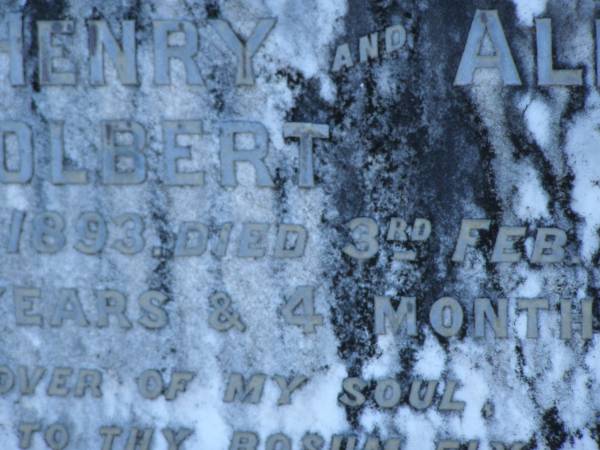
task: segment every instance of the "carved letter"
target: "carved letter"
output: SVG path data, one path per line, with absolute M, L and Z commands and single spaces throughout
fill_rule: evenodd
M 495 337 L 502 338 L 507 338 L 508 305 L 507 299 L 498 299 L 497 304 L 497 314 L 495 313 L 493 308 L 489 299 L 483 298 L 479 298 L 475 300 L 474 312 L 475 328 L 475 337 L 485 337 L 485 325 L 486 319 L 491 324 Z
M 10 62 L 10 81 L 13 86 L 25 84 L 24 77 L 23 46 L 23 35 L 22 14 L 12 13 L 8 15 L 7 34 L 7 38 L 0 40 L 0 51 L 6 52 L 9 54 Z
M 238 121 L 225 121 L 220 124 L 220 152 L 221 174 L 221 185 L 228 187 L 233 187 L 237 186 L 237 179 L 235 171 L 237 162 L 248 162 L 254 167 L 256 175 L 256 182 L 257 186 L 266 187 L 273 187 L 274 185 L 264 160 L 268 152 L 268 136 L 266 128 L 263 124 L 258 122 Z M 252 134 L 254 141 L 254 147 L 250 150 L 240 150 L 236 149 L 235 139 L 236 135 L 241 133 Z
M 191 159 L 190 146 L 177 144 L 177 140 L 178 136 L 193 135 L 203 135 L 202 122 L 189 120 L 190 121 L 164 121 L 163 128 L 165 143 L 165 184 L 171 185 L 190 186 L 200 186 L 204 185 L 204 171 L 194 172 L 179 172 L 177 164 L 179 159 Z
M 249 432 L 243 432 L 235 431 L 232 438 L 229 450 L 256 450 L 259 441 L 258 437 L 255 433 Z
M 202 84 L 202 78 L 198 67 L 194 59 L 198 49 L 198 33 L 196 28 L 192 23 L 185 21 L 158 20 L 153 22 L 154 50 L 154 79 L 156 84 L 161 85 L 167 85 L 171 83 L 170 70 L 170 59 L 178 59 L 183 62 L 185 68 L 187 84 L 196 85 Z M 182 45 L 171 45 L 169 42 L 169 36 L 176 32 L 183 32 L 185 36 L 185 43 Z
M 464 262 L 467 246 L 475 246 L 478 240 L 478 235 L 472 232 L 479 229 L 486 230 L 490 228 L 491 221 L 487 219 L 463 219 L 461 225 L 459 236 L 454 253 L 451 260 L 455 262 Z
M 125 20 L 122 23 L 122 45 L 119 44 L 112 33 L 106 21 L 102 20 L 93 20 L 88 22 L 89 26 L 88 37 L 90 56 L 90 84 L 95 85 L 105 85 L 104 66 L 104 50 L 112 60 L 118 76 L 122 84 L 127 85 L 136 85 L 137 83 L 135 25 L 135 21 Z
M 276 18 L 263 18 L 258 20 L 258 22 L 251 35 L 246 42 L 242 41 L 225 20 L 217 19 L 209 20 L 209 23 L 223 40 L 229 49 L 236 55 L 237 61 L 237 67 L 236 84 L 241 85 L 254 86 L 255 80 L 252 65 L 252 58 L 264 41 L 276 22 Z
M 538 310 L 547 310 L 549 307 L 549 303 L 547 299 L 541 299 L 538 298 L 534 299 L 518 299 L 517 304 L 517 309 L 522 310 L 527 309 L 527 338 L 537 339 L 539 337 L 538 328 Z
M 352 377 L 344 379 L 342 384 L 342 388 L 344 392 L 339 397 L 339 401 L 344 404 L 348 406 L 355 407 L 361 406 L 367 400 L 362 392 L 362 390 L 368 385 L 365 381 L 360 378 L 356 377 Z
M 464 316 L 462 307 L 458 301 L 450 297 L 443 297 L 436 301 L 432 306 L 430 312 L 430 323 L 434 330 L 439 334 L 445 337 L 451 337 L 456 335 L 462 326 Z
M 472 83 L 475 70 L 481 68 L 498 68 L 505 85 L 521 85 L 521 81 L 500 21 L 497 10 L 478 10 L 475 14 L 453 85 L 468 85 Z M 480 51 L 486 32 L 495 50 L 492 55 L 481 55 Z
M 53 184 L 83 184 L 87 183 L 87 170 L 66 170 L 64 167 L 64 122 L 60 121 L 52 121 L 50 124 L 50 136 L 51 158 L 51 179 Z
M 381 296 L 375 297 L 375 334 L 386 334 L 386 318 L 388 318 L 392 329 L 392 333 L 397 333 L 403 323 L 406 323 L 407 334 L 410 336 L 417 336 L 416 311 L 416 299 L 413 297 L 402 297 L 398 307 L 395 311 L 391 304 L 389 297 Z
M 193 434 L 194 431 L 190 429 L 184 428 L 173 430 L 169 428 L 164 428 L 162 432 L 168 444 L 168 450 L 180 450 L 181 446 L 186 439 Z
M 251 376 L 250 381 L 246 383 L 243 376 L 238 373 L 232 373 L 229 378 L 226 391 L 224 397 L 224 402 L 229 403 L 236 401 L 246 403 L 257 404 L 260 400 L 262 396 L 266 375 L 262 374 L 255 374 Z
M 146 177 L 146 159 L 142 151 L 145 146 L 146 133 L 144 129 L 140 124 L 130 121 L 104 121 L 102 127 L 103 175 L 103 180 L 105 184 L 115 184 L 119 185 L 130 184 L 138 184 L 143 182 Z M 132 159 L 133 163 L 133 168 L 126 171 L 117 170 L 117 165 L 122 158 Z M 131 144 L 120 142 L 126 136 L 130 137 L 132 141 Z
M 583 339 L 588 340 L 592 338 L 593 334 L 593 328 L 592 324 L 593 316 L 593 300 L 589 298 L 581 299 L 581 329 Z M 561 300 L 560 307 L 561 305 L 561 330 L 560 335 L 561 339 L 568 340 L 572 338 L 573 319 L 572 302 L 569 300 Z
M 508 227 L 500 226 L 498 234 L 495 244 L 491 260 L 493 262 L 518 262 L 521 257 L 521 253 L 514 248 L 514 242 L 520 237 L 524 236 L 526 231 L 526 227 Z
M 23 184 L 27 183 L 31 180 L 33 173 L 33 155 L 32 136 L 30 128 L 24 123 L 13 121 L 0 121 L 0 182 L 5 183 L 12 183 Z M 19 156 L 19 168 L 16 170 L 9 170 L 8 166 L 7 135 L 13 135 L 16 137 Z
M 560 262 L 563 260 L 565 253 L 564 246 L 568 240 L 566 234 L 563 230 L 556 228 L 539 228 L 537 233 L 531 258 L 531 262 L 543 264 Z
M 537 63 L 538 85 L 562 85 L 566 86 L 583 84 L 582 69 L 554 69 L 553 65 L 552 48 L 552 30 L 551 19 L 547 18 L 536 18 L 536 25 Z
M 280 375 L 276 375 L 272 378 L 277 382 L 281 392 L 277 404 L 279 406 L 284 405 L 291 404 L 291 397 L 292 393 L 304 385 L 308 381 L 307 377 L 302 375 L 296 376 L 291 379 L 289 383 L 286 378 Z
M 74 22 L 70 20 L 63 20 L 59 21 L 37 21 L 38 45 L 39 77 L 40 84 L 45 85 L 76 85 L 75 63 L 66 57 L 65 47 L 62 45 L 56 45 L 53 41 L 53 35 L 59 34 L 72 35 L 75 27 Z M 56 71 L 54 65 L 55 60 L 68 61 L 71 70 Z
M 283 131 L 284 137 L 294 137 L 299 138 L 299 176 L 298 185 L 301 187 L 314 187 L 313 148 L 313 139 L 329 139 L 330 135 L 329 125 L 323 125 L 310 123 L 292 122 L 284 123 Z

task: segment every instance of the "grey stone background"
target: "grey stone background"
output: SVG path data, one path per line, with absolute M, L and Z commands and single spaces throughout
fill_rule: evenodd
M 530 448 L 596 448 L 598 438 L 598 339 L 559 341 L 557 301 L 597 295 L 598 236 L 594 200 L 600 192 L 594 173 L 599 98 L 594 79 L 594 2 L 549 1 L 539 14 L 553 19 L 556 65 L 584 68 L 585 86 L 568 88 L 541 88 L 535 81 L 535 31 L 511 1 L 223 1 L 34 1 L 2 1 L 1 12 L 23 11 L 24 19 L 27 87 L 12 87 L 5 78 L 0 85 L 0 119 L 25 120 L 35 132 L 36 174 L 30 186 L 0 186 L 0 239 L 6 239 L 11 210 L 59 210 L 70 228 L 82 211 L 93 210 L 110 217 L 132 210 L 146 217 L 146 249 L 139 255 L 125 256 L 108 249 L 99 258 L 81 255 L 69 247 L 56 255 L 39 255 L 29 246 L 27 222 L 21 253 L 0 258 L 0 284 L 8 289 L 0 299 L 0 364 L 99 368 L 104 374 L 103 399 L 50 398 L 45 394 L 47 375 L 33 397 L 22 397 L 14 391 L 0 398 L 0 440 L 5 448 L 17 448 L 17 428 L 20 421 L 61 422 L 71 427 L 71 449 L 100 448 L 99 426 L 157 426 L 152 448 L 167 448 L 158 428 L 184 426 L 196 431 L 183 448 L 227 449 L 233 430 L 252 430 L 264 441 L 270 433 L 288 433 L 297 449 L 305 431 L 318 432 L 328 441 L 334 432 L 402 438 L 402 448 L 431 448 L 442 438 L 479 439 L 483 449 L 492 441 L 526 441 Z M 9 289 L 12 285 L 41 287 L 49 303 L 59 287 L 78 287 L 84 307 L 93 318 L 93 289 L 118 289 L 128 294 L 133 329 L 83 327 L 16 328 Z M 463 415 L 413 411 L 405 403 L 390 411 L 378 410 L 372 401 L 360 408 L 344 408 L 336 401 L 345 376 L 372 378 L 395 377 L 407 384 L 415 378 L 457 379 L 463 384 L 456 396 L 468 403 Z M 484 77 L 474 87 L 454 87 L 453 81 L 475 9 L 497 9 L 524 85 L 504 88 Z M 253 170 L 239 167 L 240 187 L 226 190 L 218 185 L 218 120 L 241 119 L 262 121 L 270 132 L 269 168 L 276 183 L 274 190 L 255 187 Z M 87 79 L 87 47 L 84 19 L 106 18 L 114 29 L 123 18 L 137 21 L 139 88 L 123 87 L 107 63 L 107 87 L 90 88 Z M 118 118 L 137 120 L 147 129 L 148 181 L 137 187 L 109 187 L 99 183 L 100 120 Z M 199 65 L 205 84 L 186 86 L 182 68 L 174 63 L 171 87 L 152 85 L 152 19 L 187 19 L 197 24 L 200 35 Z M 498 225 L 527 225 L 529 237 L 538 226 L 555 226 L 568 231 L 568 261 L 581 256 L 582 263 L 545 266 L 492 264 L 489 259 Z M 162 119 L 203 119 L 208 131 L 196 151 L 195 167 L 208 171 L 204 188 L 169 188 L 160 181 Z M 512 312 L 508 340 L 474 339 L 472 331 L 472 302 L 476 297 L 509 298 L 512 311 L 517 297 L 548 297 L 553 308 L 540 319 L 541 339 L 525 340 L 523 319 Z M 80 81 L 76 87 L 46 87 L 38 85 L 35 20 L 74 19 L 78 29 L 70 46 Z M 301 260 L 239 259 L 234 250 L 242 222 L 303 223 L 310 235 L 307 253 Z M 226 18 L 245 36 L 259 17 L 276 16 L 279 22 L 254 59 L 256 87 L 235 87 L 233 57 L 207 23 L 207 18 Z M 223 404 L 226 377 L 232 373 L 305 374 L 312 378 L 289 406 L 277 408 L 275 384 L 268 385 L 260 405 Z M 183 220 L 200 220 L 214 230 L 227 221 L 234 223 L 232 247 L 223 260 L 207 254 L 195 259 L 176 259 L 170 254 L 176 229 Z M 359 37 L 397 23 L 407 28 L 408 45 L 394 53 L 334 74 L 330 70 L 336 46 L 348 41 L 355 57 Z M 417 296 L 421 329 L 417 338 L 378 336 L 373 332 L 373 298 L 383 294 Z M 297 188 L 297 143 L 282 139 L 282 124 L 288 120 L 330 124 L 332 139 L 315 144 L 317 187 L 308 191 Z M 48 182 L 48 121 L 65 120 L 67 154 L 92 173 L 87 186 L 55 186 Z M 418 248 L 418 263 L 393 262 L 393 246 L 382 239 L 390 217 L 428 218 L 433 224 L 432 238 Z M 285 325 L 279 311 L 285 297 L 300 283 L 317 286 L 316 306 L 327 324 L 314 335 L 304 336 L 299 328 Z M 135 377 L 150 367 L 169 375 L 173 368 L 198 372 L 188 391 L 174 402 L 143 400 L 135 388 Z M 361 263 L 340 252 L 348 240 L 347 221 L 363 215 L 380 223 L 380 250 L 376 258 Z M 453 296 L 465 307 L 465 325 L 457 338 L 445 339 L 433 333 L 426 320 L 431 303 L 443 296 Z M 208 296 L 216 290 L 226 290 L 248 325 L 248 332 L 220 334 L 208 327 Z M 169 294 L 170 326 L 152 333 L 136 324 L 137 297 L 150 287 Z M 493 218 L 492 230 L 463 265 L 450 262 L 462 218 Z M 548 136 L 541 144 L 525 114 L 528 103 L 545 104 Z M 525 194 L 532 185 L 542 202 L 534 205 Z M 164 248 L 164 256 L 152 257 L 152 247 Z M 7 58 L 2 57 L 0 74 L 8 73 Z M 482 412 L 489 403 L 495 407 L 491 418 Z M 32 448 L 46 448 L 38 434 Z M 594 331 L 598 330 L 598 310 L 594 307 Z M 125 447 L 124 434 L 113 448 Z

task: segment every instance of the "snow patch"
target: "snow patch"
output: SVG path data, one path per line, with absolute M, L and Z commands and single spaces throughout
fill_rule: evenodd
M 547 0 L 512 0 L 516 7 L 517 16 L 521 24 L 528 26 L 532 26 L 533 24 L 534 17 L 538 16 L 544 12 L 546 8 Z

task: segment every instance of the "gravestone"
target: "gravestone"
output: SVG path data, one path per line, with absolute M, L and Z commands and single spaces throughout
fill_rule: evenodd
M 0 5 L 0 439 L 1 449 L 106 450 L 207 450 L 593 449 L 600 441 L 599 291 L 600 219 L 600 12 L 594 1 L 526 0 L 445 2 L 432 0 L 222 1 L 83 1 L 7 0 Z

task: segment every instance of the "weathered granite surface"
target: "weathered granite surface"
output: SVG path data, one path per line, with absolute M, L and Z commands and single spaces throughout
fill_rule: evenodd
M 32 132 L 34 174 L 26 183 L 0 184 L 0 442 L 3 448 L 61 448 L 62 425 L 70 433 L 65 449 L 133 449 L 132 429 L 153 429 L 152 437 L 138 449 L 253 449 L 251 443 L 234 447 L 235 432 L 255 432 L 263 449 L 336 449 L 334 435 L 358 436 L 357 449 L 433 449 L 450 439 L 475 448 L 507 448 L 520 441 L 526 448 L 597 449 L 600 372 L 597 305 L 593 304 L 592 338 L 586 340 L 575 323 L 572 340 L 561 339 L 561 299 L 579 305 L 598 296 L 600 165 L 600 111 L 595 50 L 597 6 L 595 1 L 300 1 L 34 1 L 2 1 L 3 27 L 10 12 L 23 14 L 24 85 L 11 85 L 8 53 L 0 52 L 0 120 L 24 122 Z M 497 10 L 522 85 L 506 86 L 497 70 L 479 70 L 472 85 L 455 86 L 456 74 L 476 10 Z M 103 182 L 103 120 L 135 121 L 145 129 L 146 178 L 140 184 L 112 185 Z M 109 57 L 105 55 L 106 85 L 91 87 L 88 21 L 105 19 L 120 40 L 122 20 L 135 21 L 138 86 L 123 86 Z M 222 186 L 221 123 L 231 120 L 261 122 L 268 132 L 269 146 L 265 161 L 273 187 L 259 186 L 251 164 L 237 164 L 237 187 Z M 170 65 L 171 84 L 156 84 L 154 20 L 188 20 L 199 34 L 196 62 L 201 84 L 188 84 L 183 63 Z M 526 256 L 516 263 L 491 262 L 500 226 L 526 227 L 526 239 L 515 246 L 530 256 L 538 228 L 558 228 L 566 232 L 565 257 L 559 262 L 539 265 Z M 41 84 L 37 21 L 72 20 L 74 35 L 61 38 L 78 75 L 75 86 Z M 188 140 L 193 156 L 179 171 L 206 171 L 203 186 L 168 186 L 165 176 L 165 120 L 197 120 L 205 133 Z M 226 19 L 240 36 L 249 36 L 260 17 L 278 20 L 252 59 L 256 84 L 237 86 L 235 57 L 208 20 Z M 582 86 L 545 86 L 538 83 L 535 18 L 552 18 L 554 68 L 583 68 Z M 375 332 L 375 300 L 377 296 L 416 297 L 418 334 Z M 331 138 L 314 140 L 315 187 L 299 187 L 298 139 L 283 137 L 287 121 L 328 125 Z M 476 337 L 474 307 L 477 298 L 508 299 L 508 337 Z M 298 286 L 313 286 L 315 311 L 324 319 L 311 334 L 285 320 L 284 304 Z M 65 168 L 87 170 L 87 184 L 53 184 L 50 128 L 64 120 Z M 371 218 L 378 226 L 378 249 L 371 258 L 357 259 L 342 250 L 353 241 L 347 224 L 356 217 Z M 455 336 L 443 337 L 432 328 L 429 315 L 434 302 L 451 296 L 462 306 L 465 321 Z M 278 224 L 301 224 L 309 233 L 304 255 L 298 258 L 274 257 Z M 204 223 L 209 233 L 207 249 L 200 257 L 174 254 L 183 221 Z M 97 212 L 106 223 L 107 235 L 98 252 L 81 252 L 78 227 L 83 212 Z M 259 402 L 225 401 L 232 374 L 267 375 Z M 419 217 L 432 222 L 428 240 L 407 244 L 385 240 L 393 217 L 412 223 Z M 491 219 L 490 229 L 460 262 L 452 261 L 463 219 Z M 240 257 L 240 238 L 247 223 L 268 223 L 266 255 L 254 258 Z M 218 306 L 209 300 L 215 292 L 226 292 L 243 326 L 220 332 L 210 325 Z M 420 411 L 407 403 L 414 380 L 439 380 L 432 406 Z M 63 243 L 36 234 L 34 223 L 48 210 L 64 218 Z M 377 380 L 397 379 L 403 395 L 397 407 L 383 408 L 374 399 Z M 519 299 L 546 299 L 549 307 L 538 312 L 539 338 L 527 338 L 527 311 L 517 309 Z M 342 383 L 349 376 L 366 380 L 364 404 L 344 405 Z M 138 386 L 141 374 L 155 369 L 166 381 L 155 399 L 145 398 Z M 76 393 L 80 368 L 102 373 L 101 397 L 91 389 Z M 309 378 L 283 406 L 275 376 Z M 395 24 L 404 27 L 407 42 L 398 50 L 385 52 L 384 31 Z M 379 57 L 359 62 L 359 39 L 378 31 Z M 455 400 L 464 402 L 464 411 L 440 411 L 444 389 L 456 379 Z M 332 71 L 337 51 L 347 42 L 355 64 Z M 17 144 L 6 139 L 7 169 L 18 171 Z M 181 391 L 168 389 L 174 372 L 194 374 Z M 124 232 L 139 220 L 127 213 L 137 213 L 144 223 L 143 242 Z M 76 295 L 84 312 L 55 312 Z M 228 248 L 219 256 L 219 233 L 232 224 Z M 393 253 L 405 249 L 416 250 L 416 261 L 395 261 Z M 66 388 L 52 384 L 54 368 L 66 368 Z M 102 319 L 102 300 L 122 312 Z M 30 394 L 22 382 L 33 379 L 38 366 L 39 384 Z M 98 215 L 84 244 L 94 247 Z M 27 444 L 24 425 L 40 425 Z M 11 235 L 21 230 L 18 248 L 10 248 Z M 139 298 L 147 291 L 157 292 L 149 305 Z M 14 225 L 24 211 L 23 229 Z M 486 40 L 481 52 L 493 55 Z

